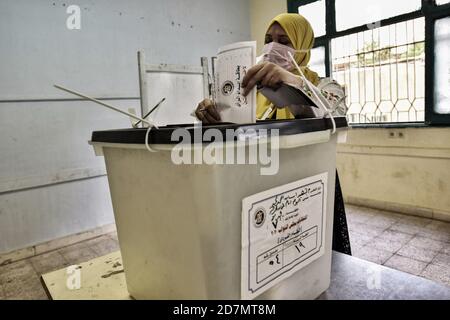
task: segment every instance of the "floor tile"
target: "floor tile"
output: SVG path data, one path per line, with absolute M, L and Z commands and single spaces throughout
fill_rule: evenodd
M 413 235 L 417 235 L 418 233 L 423 232 L 424 228 L 423 226 L 418 226 L 413 224 L 405 223 L 401 221 L 397 221 L 396 223 L 392 225 L 389 229 L 395 231 L 401 232 Z
M 36 273 L 30 262 L 27 260 L 23 260 L 4 266 L 0 267 L 0 281 L 4 286 L 7 284 L 17 280 L 27 279 L 36 275 Z
M 389 229 L 388 229 L 384 231 L 384 232 L 377 236 L 377 238 L 383 239 L 387 241 L 400 243 L 403 245 L 409 242 L 414 236 L 409 234 Z
M 48 299 L 46 294 L 37 275 L 24 279 L 13 281 L 4 285 L 6 299 L 16 300 L 20 299 L 29 300 L 43 300 Z
M 374 216 L 374 214 L 373 213 L 369 213 L 354 211 L 353 212 L 351 211 L 349 212 L 346 207 L 346 212 L 347 220 L 350 221 L 354 222 L 363 223 L 365 222 Z
M 427 264 L 428 263 L 419 261 L 398 255 L 393 255 L 390 259 L 386 261 L 384 265 L 391 268 L 412 274 L 416 275 L 420 275 L 427 265 Z
M 432 260 L 432 264 L 439 265 L 445 267 L 450 268 L 450 255 L 444 254 L 445 253 L 440 253 Z
M 359 234 L 364 235 L 371 237 L 375 237 L 383 233 L 384 230 L 385 232 L 385 229 L 383 228 L 371 225 L 363 224 L 358 224 L 356 227 L 352 228 L 352 231 Z
M 386 229 L 390 227 L 394 224 L 397 223 L 397 220 L 393 218 L 379 215 L 375 215 L 366 221 L 365 223 L 369 225 L 381 228 Z
M 355 247 L 362 247 L 365 245 L 375 237 L 364 234 L 360 234 L 355 232 L 350 232 L 349 234 L 351 246 L 352 250 Z
M 115 232 L 108 233 L 106 236 L 110 237 L 112 240 L 117 241 L 118 241 L 118 238 L 117 231 L 113 231 Z
M 393 253 L 390 252 L 386 250 L 371 248 L 367 246 L 365 246 L 355 251 L 353 255 L 361 259 L 373 262 L 380 265 L 386 262 L 389 258 L 393 256 Z
M 429 238 L 435 240 L 447 243 L 448 246 L 450 246 L 450 233 L 436 229 L 429 229 L 425 227 L 424 226 L 417 234 L 417 235 Z
M 93 243 L 88 243 L 89 247 L 95 252 L 97 256 L 100 256 L 108 254 L 115 251 L 119 250 L 119 246 L 117 242 L 108 237 L 105 237 Z
M 77 264 L 88 261 L 97 257 L 97 254 L 90 248 L 83 243 L 80 243 L 58 250 L 67 262 L 72 265 Z
M 429 263 L 437 256 L 438 252 L 436 251 L 431 250 L 423 248 L 419 248 L 408 244 L 402 248 L 396 253 L 399 255 L 412 259 L 424 262 Z
M 441 253 L 443 253 L 449 255 L 450 255 L 450 245 L 446 245 L 441 251 Z
M 433 221 L 425 227 L 428 229 L 449 233 L 450 233 L 450 223 L 446 222 L 438 221 Z
M 69 266 L 69 264 L 64 258 L 58 251 L 54 251 L 49 253 L 43 254 L 29 259 L 34 268 L 38 275 L 41 275 L 53 271 Z
M 370 241 L 366 246 L 367 247 L 382 250 L 388 251 L 392 253 L 395 253 L 401 249 L 404 245 L 403 243 L 394 241 L 390 241 L 382 238 L 379 236 Z
M 362 228 L 362 223 L 358 223 L 349 221 L 347 221 L 347 224 L 349 232 L 356 232 L 360 229 Z
M 421 248 L 427 249 L 435 251 L 440 251 L 445 245 L 446 247 L 446 243 L 431 239 L 426 237 L 421 236 L 417 236 L 410 240 L 408 244 L 416 247 Z
M 433 222 L 433 220 L 428 218 L 424 218 L 412 216 L 408 216 L 406 215 L 399 221 L 401 222 L 408 225 L 421 227 L 425 227 Z
M 450 286 L 450 268 L 432 264 L 429 264 L 424 270 L 421 274 L 421 276 L 431 280 L 439 282 L 448 286 Z

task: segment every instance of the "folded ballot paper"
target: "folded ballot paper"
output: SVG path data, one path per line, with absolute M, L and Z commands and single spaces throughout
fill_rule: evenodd
M 266 97 L 277 107 L 284 107 L 292 105 L 300 105 L 317 107 L 306 90 L 286 84 L 282 84 L 279 88 L 274 89 L 266 87 L 259 86 L 246 97 L 243 96 L 243 89 L 241 86 L 242 81 L 247 72 L 256 62 L 256 42 L 239 42 L 220 48 L 214 64 L 213 89 L 213 97 L 223 122 L 240 123 L 252 123 L 256 122 L 256 94 L 257 90 Z
M 258 91 L 265 96 L 268 100 L 272 102 L 275 107 L 281 107 L 301 105 L 302 106 L 309 106 L 318 108 L 316 104 L 312 99 L 312 95 L 309 89 L 299 88 L 288 84 L 282 83 L 279 88 L 258 87 Z

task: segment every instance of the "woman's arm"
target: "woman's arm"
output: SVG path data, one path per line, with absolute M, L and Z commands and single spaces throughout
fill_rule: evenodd
M 289 85 L 300 89 L 305 92 L 309 92 L 310 91 L 307 84 L 303 81 L 301 77 L 290 72 L 282 68 L 275 64 L 268 62 L 263 62 L 251 68 L 243 79 L 244 95 L 246 95 L 253 89 L 256 84 L 259 84 L 276 89 L 281 83 L 285 83 Z M 322 109 L 312 107 L 305 105 L 293 105 L 288 106 L 292 114 L 297 118 L 308 118 L 323 117 L 324 113 Z M 316 104 L 320 102 L 313 100 Z M 314 98 L 312 94 L 309 97 Z
M 256 65 L 249 69 L 243 80 L 242 85 L 244 89 L 244 96 L 247 96 L 257 84 L 273 88 L 279 87 L 281 83 L 285 83 L 295 87 L 301 88 L 306 92 L 310 91 L 307 85 L 301 77 L 286 70 L 273 63 L 265 61 Z M 206 99 L 199 104 L 195 113 L 198 119 L 205 123 L 216 123 L 220 122 L 220 116 L 215 106 L 211 100 Z M 323 117 L 324 113 L 322 109 L 306 106 L 295 105 L 289 107 L 294 116 L 304 118 Z M 338 103 L 342 103 L 342 100 L 346 97 L 341 97 L 334 94 L 333 90 L 328 90 L 326 85 L 325 88 L 320 91 L 322 98 L 329 102 L 330 105 L 334 106 Z M 311 95 L 317 105 L 319 102 Z

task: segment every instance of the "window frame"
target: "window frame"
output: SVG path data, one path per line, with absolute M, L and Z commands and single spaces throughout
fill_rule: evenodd
M 385 26 L 423 17 L 425 18 L 425 122 L 401 122 L 395 123 L 359 124 L 351 125 L 354 127 L 411 127 L 436 126 L 450 126 L 450 114 L 439 114 L 435 112 L 434 107 L 435 81 L 434 75 L 435 65 L 435 58 L 434 54 L 435 44 L 435 21 L 446 17 L 450 17 L 450 3 L 441 5 L 437 5 L 435 0 L 422 0 L 422 5 L 420 9 L 415 11 L 384 19 L 380 21 L 381 26 Z M 326 76 L 330 78 L 332 71 L 332 62 L 331 41 L 336 38 L 370 30 L 367 24 L 350 28 L 342 31 L 337 31 L 336 24 L 336 19 L 335 0 L 325 0 L 326 34 L 315 39 L 314 48 L 319 47 L 325 47 L 325 62 Z M 302 6 L 316 2 L 321 0 L 287 0 L 288 13 L 298 13 L 298 8 Z
M 440 114 L 435 112 L 435 88 L 436 90 L 435 81 L 435 47 L 436 43 L 435 38 L 435 22 L 440 19 L 445 18 L 450 16 L 450 3 L 438 6 L 433 5 L 435 4 L 426 3 L 423 9 L 426 18 L 425 25 L 425 42 L 425 89 L 425 120 L 427 124 L 438 126 L 450 126 L 450 114 Z M 428 44 L 427 39 L 432 39 Z M 430 1 L 422 1 L 426 2 Z

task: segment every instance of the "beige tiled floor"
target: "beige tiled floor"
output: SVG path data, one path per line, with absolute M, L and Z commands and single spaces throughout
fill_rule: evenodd
M 388 267 L 426 278 L 450 286 L 450 224 L 425 218 L 415 217 L 361 207 L 347 205 L 346 209 L 353 255 L 360 258 L 384 265 Z
M 353 255 L 357 257 L 429 279 L 450 286 L 450 224 L 429 219 L 414 217 L 366 208 L 347 205 L 346 209 Z M 111 233 L 48 253 L 0 267 L 0 299 L 48 299 L 40 282 L 40 275 L 73 264 L 84 262 L 93 258 L 107 254 L 118 249 L 117 234 Z
M 119 249 L 116 233 L 108 234 L 89 240 L 85 241 L 54 251 L 0 267 L 0 299 L 48 299 L 40 281 L 40 276 L 45 273 L 63 268 L 67 266 L 80 263 L 109 253 Z

